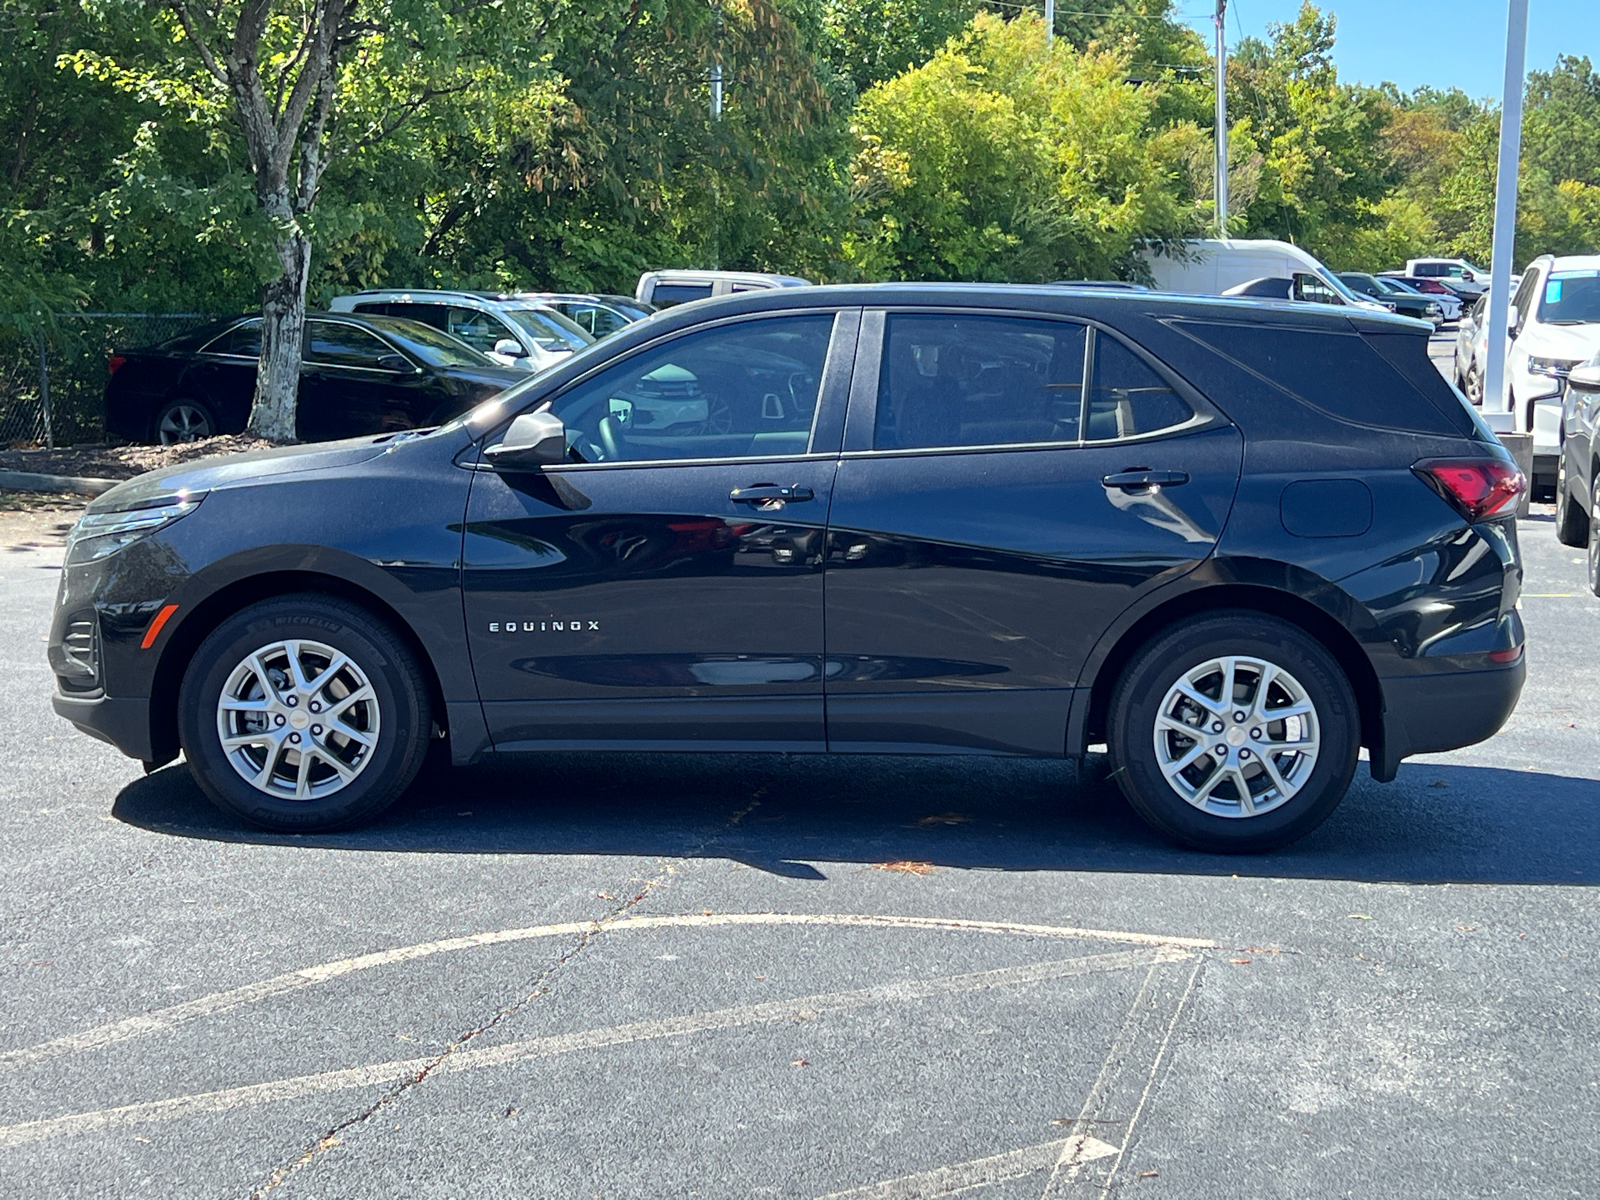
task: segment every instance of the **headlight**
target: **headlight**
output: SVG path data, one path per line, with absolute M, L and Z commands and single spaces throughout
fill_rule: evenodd
M 1435 302 L 1429 302 L 1425 307 L 1425 312 L 1429 315 L 1440 315 L 1443 310 L 1439 304 Z
M 122 511 L 87 514 L 78 521 L 68 538 L 65 562 L 69 565 L 91 562 L 110 555 L 172 523 L 195 510 L 206 494 L 180 493 L 158 498 L 138 508 Z
M 1566 379 L 1572 368 L 1580 364 L 1581 360 L 1574 360 L 1534 357 L 1530 356 L 1528 367 L 1530 373 L 1543 375 L 1558 379 Z

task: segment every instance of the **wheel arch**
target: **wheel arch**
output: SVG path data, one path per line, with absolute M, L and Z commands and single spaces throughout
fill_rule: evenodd
M 414 657 L 426 683 L 434 724 L 448 736 L 447 705 L 439 673 L 425 645 L 402 615 L 375 592 L 337 576 L 306 570 L 275 570 L 238 578 L 224 585 L 193 606 L 166 645 L 152 678 L 150 707 L 151 743 L 158 764 L 170 761 L 178 752 L 178 694 L 185 674 L 203 640 L 225 620 L 249 605 L 283 595 L 313 593 L 341 599 L 364 609 L 399 638 Z
M 1138 650 L 1177 621 L 1221 610 L 1246 610 L 1272 616 L 1296 626 L 1320 643 L 1334 658 L 1348 679 L 1357 700 L 1361 731 L 1361 744 L 1371 749 L 1375 773 L 1383 759 L 1384 735 L 1382 688 L 1372 662 L 1358 639 L 1340 620 L 1317 605 L 1294 593 L 1256 583 L 1232 582 L 1194 588 L 1171 597 L 1139 616 L 1116 636 L 1095 667 L 1087 705 L 1074 704 L 1073 728 L 1068 730 L 1068 756 L 1082 755 L 1090 744 L 1104 739 L 1111 694 L 1119 678 Z

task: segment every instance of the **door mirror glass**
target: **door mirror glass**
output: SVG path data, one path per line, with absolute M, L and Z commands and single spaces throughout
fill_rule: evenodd
M 567 461 L 567 434 L 561 419 L 548 411 L 520 414 L 511 423 L 501 441 L 485 450 L 485 456 L 496 470 L 530 470 Z
M 394 372 L 409 372 L 412 368 L 412 364 L 404 356 L 397 354 L 386 354 L 379 358 L 375 364 L 378 369 Z
M 501 338 L 493 344 L 493 353 L 512 358 L 520 358 L 525 356 L 526 352 L 520 343 L 509 338 Z

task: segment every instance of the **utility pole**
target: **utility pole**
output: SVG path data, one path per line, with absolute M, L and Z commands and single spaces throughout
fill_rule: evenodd
M 723 69 L 720 61 L 713 64 L 710 74 L 710 116 L 713 121 L 720 121 L 722 115 L 723 101 Z
M 1214 21 L 1216 54 L 1215 87 L 1215 151 L 1214 184 L 1217 236 L 1225 240 L 1227 236 L 1228 179 L 1227 175 L 1228 163 L 1227 133 L 1225 16 L 1226 0 L 1216 0 Z
M 1047 35 L 1047 43 L 1053 43 L 1055 35 L 1055 0 L 1044 0 L 1044 19 Z
M 1517 426 L 1505 375 L 1506 344 L 1510 301 L 1509 284 L 1513 262 L 1524 85 L 1528 0 L 1509 0 L 1492 252 L 1487 355 L 1483 409 L 1486 422 L 1497 432 L 1514 432 Z

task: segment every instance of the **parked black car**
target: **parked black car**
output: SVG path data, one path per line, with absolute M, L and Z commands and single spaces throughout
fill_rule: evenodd
M 527 377 L 524 371 L 505 368 L 448 334 L 407 319 L 310 313 L 306 322 L 296 431 L 302 441 L 316 441 L 440 424 Z M 110 359 L 110 376 L 105 395 L 108 432 L 129 440 L 163 444 L 244 431 L 253 399 L 261 340 L 260 317 L 240 317 L 140 349 L 120 351 Z
M 153 766 L 183 751 L 203 790 L 230 813 L 271 829 L 316 830 L 367 820 L 409 784 L 433 738 L 460 764 L 490 752 L 623 749 L 1078 756 L 1105 742 L 1118 784 L 1141 815 L 1172 839 L 1220 850 L 1262 850 L 1305 834 L 1339 803 L 1366 745 L 1375 779 L 1392 780 L 1402 758 L 1486 739 L 1511 713 L 1525 677 L 1515 505 L 1525 485 L 1509 456 L 1427 359 L 1427 328 L 1386 314 L 1133 292 L 913 284 L 764 290 L 682 307 L 623 330 L 438 430 L 287 449 L 172 468 L 119 486 L 95 500 L 71 537 L 49 644 L 59 714 Z M 710 419 L 717 407 L 758 416 L 751 429 Z
M 1361 272 L 1340 272 L 1339 279 L 1354 292 L 1391 305 L 1398 314 L 1433 324 L 1436 329 L 1444 324 L 1444 313 L 1440 304 L 1424 295 L 1397 289 L 1391 290 L 1383 286 L 1375 276 Z
M 1600 597 L 1600 355 L 1568 373 L 1562 405 L 1561 445 L 1556 486 L 1556 534 L 1559 541 L 1571 547 L 1588 547 L 1588 583 L 1592 592 Z

